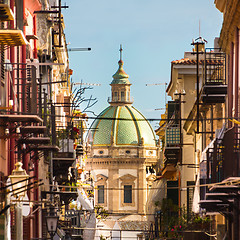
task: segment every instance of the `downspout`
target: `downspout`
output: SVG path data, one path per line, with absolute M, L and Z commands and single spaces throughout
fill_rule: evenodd
M 14 156 L 15 140 L 14 138 L 10 138 L 9 145 L 9 149 L 8 168 L 8 174 L 9 176 L 14 168 Z M 4 239 L 9 240 L 11 240 L 11 225 L 12 219 L 10 211 L 10 209 L 9 208 L 6 212 L 5 216 L 4 235 Z M 14 81 L 14 71 L 13 71 L 9 73 L 8 72 L 9 76 L 7 77 L 12 77 L 12 89 L 10 84 L 10 99 L 14 99 L 14 98 L 13 90 L 15 82 Z M 15 62 L 14 47 L 11 47 L 10 50 L 10 62 L 13 63 Z M 9 194 L 6 194 L 5 203 L 6 205 L 10 204 L 10 199 Z M 10 0 L 10 7 L 13 12 L 14 12 L 14 6 L 15 2 L 14 0 Z M 14 20 L 10 21 L 10 28 L 13 29 L 14 29 Z M 15 102 L 14 102 L 12 111 L 11 112 L 15 111 Z M 10 83 L 10 79 L 7 80 L 9 80 L 9 84 Z
M 34 233 L 34 237 L 39 238 L 39 211 L 36 211 L 34 215 L 34 229 L 35 229 Z M 35 159 L 36 161 L 34 171 L 35 179 L 38 181 L 39 178 L 38 173 L 39 166 L 38 166 L 38 153 L 36 152 L 35 151 L 34 155 L 37 159 Z M 34 15 L 33 20 L 33 33 L 36 37 L 37 33 L 37 24 L 36 15 Z M 34 44 L 33 55 L 34 59 L 38 59 L 37 50 L 37 41 L 38 40 L 34 39 Z M 39 199 L 39 190 L 40 189 L 36 188 L 34 194 L 34 200 L 37 202 Z M 41 101 L 41 99 L 38 100 Z M 40 87 L 41 89 L 41 84 Z
M 12 170 L 14 169 L 15 159 L 14 149 L 15 147 L 15 140 L 14 138 L 10 138 L 10 146 L 9 163 L 9 169 L 8 173 L 11 174 Z M 10 99 L 15 100 L 15 98 L 14 93 L 13 91 L 15 86 L 15 82 L 14 71 L 9 72 L 11 73 L 7 73 L 12 76 L 9 77 L 12 78 L 12 84 L 9 84 L 10 86 L 9 90 L 10 95 Z M 13 63 L 15 62 L 15 47 L 13 46 L 11 47 L 10 48 L 10 62 Z M 14 10 L 14 0 L 11 0 L 10 3 L 10 7 L 13 12 Z M 13 29 L 14 29 L 14 20 L 10 21 L 10 28 Z M 11 115 L 15 110 L 15 101 L 14 102 L 13 107 L 11 110 Z M 10 81 L 8 82 L 10 83 Z
M 38 239 L 39 237 L 39 211 L 36 211 L 34 215 L 34 229 L 35 229 L 34 233 L 34 237 Z M 35 163 L 34 172 L 35 178 L 38 182 L 39 176 L 39 170 L 38 159 L 39 157 L 37 152 L 38 151 L 34 152 L 35 159 Z M 39 188 L 36 188 L 34 194 L 34 199 L 37 203 L 39 199 Z
M 234 116 L 238 121 L 238 100 L 239 82 L 238 84 L 239 78 L 239 30 L 240 29 L 236 28 L 236 41 L 235 48 L 236 46 L 235 61 L 235 80 L 234 78 L 235 84 L 235 94 L 234 98 L 235 104 L 235 116 Z M 233 240 L 235 240 L 239 239 L 239 212 L 238 214 L 239 206 L 239 199 L 234 199 L 234 205 L 237 206 L 238 209 L 234 209 L 233 212 Z M 237 170 L 237 175 L 239 170 L 238 159 L 237 155 L 236 157 L 235 155 L 234 164 Z M 237 132 L 237 127 L 236 130 Z
M 238 121 L 238 102 L 239 82 L 238 84 L 239 78 L 239 30 L 237 27 L 236 32 L 236 45 L 235 43 L 236 47 L 235 60 L 235 90 L 234 102 L 235 100 L 235 116 L 234 116 Z
M 179 168 L 178 184 L 178 204 L 180 210 L 181 208 L 181 172 Z M 179 217 L 181 213 L 179 209 Z
M 27 110 L 26 107 L 26 100 L 25 102 L 26 96 L 26 66 L 26 45 L 23 45 L 22 48 L 22 82 L 22 111 L 25 115 Z M 23 155 L 23 168 L 27 170 L 28 168 L 28 162 L 25 153 Z M 25 0 L 22 1 L 23 11 L 23 23 L 25 22 Z M 23 24 L 23 31 L 24 37 L 25 35 L 25 28 L 26 28 Z
M 33 20 L 33 33 L 36 37 L 37 33 L 37 28 L 36 19 L 36 15 L 34 15 Z M 34 59 L 35 59 L 39 58 L 37 56 L 37 41 L 38 40 L 34 39 L 34 48 L 33 53 Z
M 229 76 L 227 86 L 228 84 L 228 118 L 232 118 L 233 100 L 233 69 L 234 53 L 234 44 L 232 41 L 230 48 L 230 54 L 229 61 L 230 59 L 229 68 Z M 232 122 L 230 121 L 228 121 L 228 127 L 231 128 L 232 126 Z

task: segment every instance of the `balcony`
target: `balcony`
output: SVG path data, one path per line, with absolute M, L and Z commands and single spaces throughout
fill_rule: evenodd
M 219 49 L 206 49 L 205 53 L 204 70 L 204 85 L 203 83 L 202 89 L 200 93 L 200 98 L 204 104 L 224 103 L 225 102 L 225 98 L 227 94 L 226 73 L 226 57 L 225 53 L 219 51 Z
M 60 151 L 59 152 L 54 154 L 53 161 L 53 169 L 54 175 L 59 183 L 66 181 L 67 181 L 67 176 L 68 170 L 73 164 L 76 159 L 75 160 L 74 151 L 74 140 L 69 138 L 69 132 L 63 130 L 58 132 L 59 144 Z
M 165 140 L 165 145 L 164 154 L 166 158 L 165 162 L 165 166 L 167 164 L 175 164 L 175 165 L 181 160 L 181 156 L 180 135 L 180 130 L 179 126 L 175 126 L 177 127 L 170 127 L 166 129 Z
M 206 169 L 207 183 L 221 182 L 230 177 L 237 177 L 240 175 L 240 171 L 238 166 L 240 157 L 239 158 L 240 148 L 240 134 L 239 127 L 235 125 L 235 127 L 225 130 L 222 135 L 217 138 L 214 142 L 212 147 L 207 150 L 206 155 L 207 168 Z

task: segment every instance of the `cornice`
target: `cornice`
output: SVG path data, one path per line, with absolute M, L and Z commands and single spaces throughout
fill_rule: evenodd
M 220 35 L 219 43 L 221 48 L 227 53 L 231 52 L 230 51 L 230 42 L 234 41 L 234 34 L 236 27 L 240 26 L 239 25 L 240 19 L 240 1 L 236 0 L 229 0 L 228 2 L 227 0 L 226 10 L 224 14 L 224 18 Z

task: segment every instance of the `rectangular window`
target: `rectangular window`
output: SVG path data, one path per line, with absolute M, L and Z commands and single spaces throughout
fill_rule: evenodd
M 104 185 L 99 185 L 98 188 L 98 203 L 104 203 Z
M 124 185 L 124 203 L 132 203 L 132 185 Z
M 178 205 L 178 181 L 167 181 L 167 198 L 172 200 L 175 205 Z

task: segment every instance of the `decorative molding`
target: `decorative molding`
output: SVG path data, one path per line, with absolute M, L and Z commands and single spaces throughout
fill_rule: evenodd
M 121 202 L 121 207 L 127 207 L 129 206 L 134 207 L 136 203 L 135 202 L 136 191 L 134 190 L 135 186 L 135 180 L 138 178 L 130 174 L 126 174 L 119 178 L 121 181 L 121 187 L 123 190 L 121 192 L 121 199 L 120 204 Z M 132 187 L 132 203 L 124 203 L 124 185 L 131 185 Z
M 223 50 L 224 51 L 229 54 L 230 52 L 230 43 L 235 41 L 234 38 L 236 28 L 240 26 L 240 2 L 237 0 L 228 0 L 226 4 L 226 10 L 225 10 L 223 19 L 224 19 L 220 36 L 219 43 L 220 46 Z
M 99 174 L 95 177 L 97 177 L 97 180 L 96 187 L 103 185 L 104 187 L 104 203 L 99 203 L 97 202 L 97 204 L 101 206 L 107 207 L 107 200 L 108 202 L 107 195 L 107 183 L 108 177 L 102 174 Z M 98 200 L 98 190 L 97 188 L 95 192 L 96 198 L 95 197 L 96 201 Z

